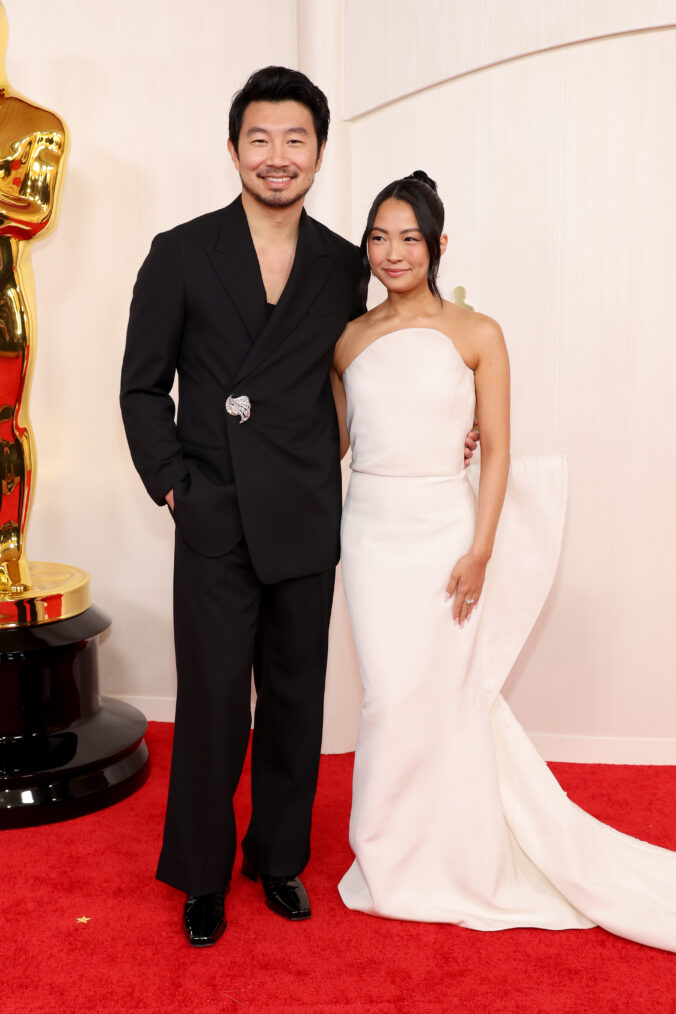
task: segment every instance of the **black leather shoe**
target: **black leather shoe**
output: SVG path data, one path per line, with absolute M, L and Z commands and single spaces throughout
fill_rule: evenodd
M 226 889 L 199 896 L 188 896 L 185 903 L 183 918 L 183 929 L 188 942 L 195 947 L 205 947 L 214 944 L 223 933 L 227 925 L 224 910 L 224 900 Z
M 262 883 L 267 905 L 271 910 L 289 920 L 296 921 L 307 919 L 311 917 L 311 910 L 308 895 L 302 883 L 299 878 L 275 877 L 261 874 L 245 855 L 242 864 L 242 873 L 251 880 Z

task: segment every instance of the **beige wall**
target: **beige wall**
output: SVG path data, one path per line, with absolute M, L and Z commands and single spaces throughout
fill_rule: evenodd
M 523 56 L 589 40 L 673 25 L 676 19 L 675 0 L 441 0 L 416 0 L 415 5 L 403 0 L 344 0 L 345 44 L 343 48 L 344 82 L 343 115 L 350 119 L 439 82 Z
M 548 605 L 510 679 L 508 695 L 516 713 L 547 758 L 676 762 L 675 508 L 676 412 L 674 408 L 676 203 L 672 179 L 676 155 L 672 102 L 676 81 L 676 29 L 676 1 L 551 4 L 533 0 L 419 3 L 377 0 L 259 0 L 249 3 L 165 0 L 5 1 L 10 24 L 9 75 L 15 87 L 64 116 L 74 136 L 58 230 L 34 252 L 39 312 L 39 351 L 31 405 L 41 464 L 29 540 L 30 556 L 82 565 L 92 572 L 94 599 L 115 621 L 103 649 L 106 691 L 139 701 L 150 717 L 171 718 L 175 682 L 170 617 L 172 525 L 146 497 L 128 459 L 116 402 L 127 307 L 135 273 L 154 232 L 231 200 L 238 183 L 225 152 L 228 98 L 253 68 L 273 61 L 301 67 L 327 90 L 334 120 L 326 163 L 310 200 L 310 211 L 357 241 L 369 203 L 388 180 L 422 166 L 436 178 L 446 203 L 450 241 L 441 276 L 445 292 L 464 284 L 470 303 L 503 323 L 514 367 L 514 453 L 565 451 L 570 461 L 570 506 L 561 567 Z M 349 749 L 353 742 L 359 698 L 358 677 L 339 584 L 331 641 L 325 748 Z

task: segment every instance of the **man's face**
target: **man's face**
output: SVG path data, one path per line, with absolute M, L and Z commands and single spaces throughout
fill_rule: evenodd
M 295 101 L 269 102 L 251 102 L 244 111 L 237 152 L 229 139 L 228 149 L 241 179 L 243 189 L 256 200 L 269 207 L 284 208 L 303 200 L 313 182 L 315 174 L 321 166 L 324 145 L 319 152 L 312 114 L 306 106 Z

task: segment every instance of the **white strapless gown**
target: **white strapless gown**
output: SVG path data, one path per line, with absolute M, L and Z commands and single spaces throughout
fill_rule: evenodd
M 499 692 L 540 611 L 557 567 L 565 507 L 566 473 L 563 458 L 540 458 L 513 463 L 506 501 L 484 591 L 471 620 L 459 629 L 443 594 L 453 565 L 472 543 L 476 497 L 463 463 L 464 437 L 472 422 L 475 398 L 473 376 L 448 337 L 433 329 L 410 328 L 387 334 L 366 348 L 344 373 L 353 470 L 343 514 L 342 549 L 343 580 L 358 654 L 364 693 L 356 751 L 350 841 L 356 859 L 338 886 L 344 904 L 353 909 L 390 918 L 455 923 L 483 931 L 512 927 L 583 928 L 598 924 L 612 932 L 655 947 L 676 950 L 676 854 L 620 833 L 593 818 L 570 801 L 540 757 Z

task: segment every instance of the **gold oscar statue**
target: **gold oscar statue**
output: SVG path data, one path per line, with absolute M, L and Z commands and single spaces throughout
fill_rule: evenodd
M 33 240 L 46 235 L 55 224 L 69 141 L 67 128 L 57 115 L 27 100 L 10 87 L 4 68 L 9 26 L 5 9 L 0 1 L 0 628 L 47 622 L 75 615 L 89 607 L 89 577 L 83 570 L 56 564 L 28 563 L 26 556 L 26 529 L 35 487 L 36 469 L 35 442 L 29 416 L 28 405 L 36 348 L 36 314 L 30 251 Z
M 33 242 L 55 225 L 68 147 L 68 131 L 59 117 L 11 90 L 3 68 L 8 32 L 6 11 L 0 0 L 0 829 L 49 823 L 88 813 L 126 797 L 144 782 L 149 772 L 145 717 L 130 704 L 100 695 L 99 686 L 98 641 L 112 620 L 90 602 L 88 574 L 78 568 L 26 560 L 26 534 L 36 475 L 35 443 L 27 408 L 36 348 L 36 314 L 30 252 Z

